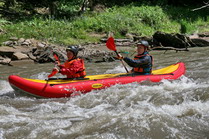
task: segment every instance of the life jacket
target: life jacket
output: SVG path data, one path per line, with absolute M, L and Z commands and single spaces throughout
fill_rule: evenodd
M 67 69 L 71 68 L 73 63 L 76 64 L 73 62 L 77 61 L 81 63 L 82 64 L 82 68 L 81 69 L 83 70 L 78 71 L 72 75 L 67 75 L 67 78 L 75 78 L 87 76 L 86 75 L 84 63 L 84 60 L 79 58 L 74 59 L 69 61 L 67 61 L 64 63 L 64 67 Z
M 134 60 L 142 59 L 147 56 L 151 57 L 151 63 L 145 64 L 146 65 L 142 65 L 139 67 L 134 67 L 133 70 L 134 72 L 139 73 L 145 74 L 146 73 L 151 73 L 152 69 L 153 61 L 153 57 L 152 56 L 147 53 L 149 52 L 144 52 L 144 54 L 140 55 L 136 55 L 134 58 Z

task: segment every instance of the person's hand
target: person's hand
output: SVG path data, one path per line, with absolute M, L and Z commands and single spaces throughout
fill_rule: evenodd
M 55 71 L 59 72 L 59 68 L 55 66 L 53 69 L 53 71 Z
M 119 54 L 118 55 L 117 59 L 121 60 L 122 58 L 123 60 L 123 56 Z
M 131 70 L 129 70 L 128 73 L 133 73 L 134 72 L 133 69 Z
M 55 63 L 55 65 L 60 66 L 60 62 L 56 60 Z

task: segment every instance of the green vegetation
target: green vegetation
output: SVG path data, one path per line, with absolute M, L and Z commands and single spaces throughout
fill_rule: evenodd
M 151 36 L 154 32 L 159 31 L 170 33 L 177 33 L 177 32 L 190 34 L 192 33 L 209 31 L 209 18 L 207 9 L 203 9 L 198 11 L 191 12 L 191 8 L 179 8 L 171 6 L 164 6 L 138 5 L 131 4 L 131 5 L 120 7 L 116 6 L 109 8 L 107 8 L 103 11 L 97 12 L 89 11 L 85 13 L 70 19 L 69 18 L 63 19 L 59 18 L 47 18 L 43 16 L 33 16 L 27 19 L 15 20 L 15 22 L 10 21 L 0 16 L 0 28 L 4 33 L 0 34 L 0 43 L 7 40 L 11 37 L 26 38 L 33 38 L 41 40 L 48 41 L 53 43 L 66 44 L 79 44 L 89 42 L 99 42 L 100 37 L 91 36 L 92 33 L 97 34 L 107 34 L 110 30 L 110 32 L 114 32 L 115 37 L 125 37 L 125 33 L 132 33 L 137 34 L 143 36 Z

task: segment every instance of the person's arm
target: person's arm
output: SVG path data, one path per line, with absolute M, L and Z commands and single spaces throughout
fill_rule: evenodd
M 141 59 L 134 60 L 127 57 L 126 57 L 123 59 L 129 66 L 134 67 L 138 67 L 142 65 L 147 64 L 151 62 L 151 57 L 149 56 L 145 56 Z

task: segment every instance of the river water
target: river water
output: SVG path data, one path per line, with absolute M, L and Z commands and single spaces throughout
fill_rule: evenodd
M 0 139 L 35 139 L 103 139 L 192 139 L 209 139 L 209 60 L 208 56 L 209 52 L 209 47 L 204 48 L 191 48 L 189 52 L 182 51 L 177 53 L 174 51 L 154 51 L 150 52 L 154 57 L 154 69 L 161 68 L 179 62 L 184 62 L 187 69 L 186 74 L 177 80 L 170 81 L 164 80 L 158 83 L 151 83 L 147 81 L 140 83 L 133 83 L 125 85 L 116 85 L 104 90 L 94 91 L 83 95 L 70 98 L 48 99 L 40 99 L 33 97 L 16 94 L 10 86 L 6 78 L 13 73 L 23 77 L 32 78 L 45 79 L 53 67 L 53 64 L 35 64 L 30 62 L 20 63 L 13 66 L 0 66 Z M 111 62 L 109 63 L 86 63 L 87 73 L 91 74 L 116 73 L 125 71 L 120 62 Z

